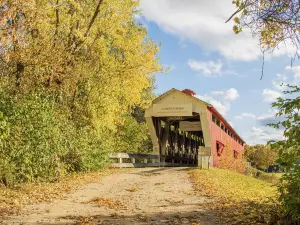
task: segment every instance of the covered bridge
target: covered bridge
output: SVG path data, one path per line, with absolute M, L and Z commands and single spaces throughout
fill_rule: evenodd
M 154 100 L 152 106 L 146 110 L 145 115 L 153 144 L 153 153 L 161 156 L 161 160 L 170 163 L 174 163 L 194 165 L 200 165 L 203 157 L 207 158 L 210 165 L 217 167 L 220 157 L 225 145 L 229 144 L 235 157 L 244 150 L 245 143 L 243 140 L 232 127 L 214 107 L 214 106 L 188 94 L 173 88 L 160 96 Z

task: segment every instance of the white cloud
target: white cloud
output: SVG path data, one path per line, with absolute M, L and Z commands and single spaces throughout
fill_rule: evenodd
M 275 115 L 279 112 L 278 111 L 277 109 L 273 110 L 275 109 L 270 109 L 268 112 L 268 113 L 262 115 L 258 117 L 257 116 L 257 121 L 260 126 L 268 126 L 268 124 L 276 123 L 282 120 L 282 117 L 278 117 Z
M 229 88 L 231 89 L 220 91 L 214 91 L 213 90 L 212 95 L 217 96 L 222 96 L 224 99 L 225 100 L 233 101 L 237 99 L 239 96 L 239 95 L 238 91 L 234 88 Z
M 275 102 L 277 99 L 278 98 L 282 96 L 282 92 L 281 94 L 280 92 L 268 89 L 264 89 L 262 93 L 264 101 L 269 102 Z
M 172 34 L 180 39 L 180 44 L 186 40 L 188 40 L 202 47 L 203 51 L 217 51 L 226 58 L 229 59 L 241 61 L 247 61 L 254 60 L 262 56 L 262 55 L 259 45 L 259 38 L 252 35 L 249 29 L 244 28 L 240 34 L 236 35 L 232 30 L 234 23 L 233 21 L 226 23 L 225 22 L 236 9 L 231 0 L 212 0 L 208 1 L 200 0 L 141 0 L 141 6 L 143 14 L 148 21 L 153 21 L 165 32 Z M 277 56 L 286 55 L 290 58 L 294 56 L 297 50 L 294 44 L 286 42 L 280 44 L 274 51 L 268 52 L 265 56 L 266 59 L 270 59 Z
M 189 59 L 188 64 L 192 70 L 198 71 L 202 73 L 206 76 L 210 77 L 211 76 L 220 76 L 223 74 L 222 71 L 223 64 L 220 60 L 216 61 L 207 61 L 209 62 L 202 61 L 190 60 Z
M 291 85 L 300 85 L 300 66 L 296 66 L 290 67 L 292 66 L 287 66 L 285 69 L 289 71 L 293 72 L 293 81 L 289 82 Z
M 233 117 L 238 120 L 240 119 L 247 118 L 255 119 L 256 117 L 254 114 L 250 113 L 243 113 L 239 116 L 238 116 Z
M 213 105 L 222 115 L 226 115 L 230 109 L 231 105 L 231 102 L 235 100 L 239 97 L 238 91 L 236 89 L 232 88 L 231 88 L 227 90 L 217 91 L 213 91 L 208 94 L 207 93 L 203 95 L 197 95 L 196 97 L 200 99 Z
M 198 95 L 195 97 L 199 98 L 199 99 L 209 103 L 213 105 L 222 115 L 226 115 L 227 113 L 230 109 L 230 104 L 228 103 L 223 103 L 220 101 L 211 96 L 204 94 L 206 95 Z
M 269 141 L 272 140 L 281 140 L 284 138 L 283 135 L 283 131 L 281 130 L 277 130 L 268 128 L 264 129 L 255 127 L 252 127 L 250 131 L 245 135 L 244 135 L 246 143 L 250 145 L 259 144 L 265 144 Z
M 277 116 L 275 115 L 279 112 L 278 111 L 277 109 L 270 109 L 269 108 L 268 113 L 266 113 L 256 118 L 259 120 L 267 119 L 268 118 L 273 118 Z
M 242 116 L 245 118 L 250 118 L 254 119 L 257 117 L 253 114 L 249 113 L 242 113 Z
M 241 116 L 245 118 L 250 118 L 254 119 L 257 117 L 253 114 L 249 113 L 242 113 Z
M 273 80 L 272 81 L 273 87 L 278 90 L 282 91 L 286 89 L 286 88 L 285 84 L 286 86 L 287 77 L 286 75 L 278 74 L 276 74 L 276 78 Z
M 236 60 L 245 60 L 247 61 L 257 59 L 261 54 L 258 38 L 253 38 L 249 31 L 246 29 L 237 36 L 232 30 L 233 22 L 224 23 L 235 10 L 235 8 L 231 0 L 212 0 L 208 1 L 190 0 L 180 1 L 182 0 L 141 0 L 141 6 L 144 15 L 149 21 L 153 21 L 159 26 L 161 30 L 174 35 L 180 38 L 180 40 L 188 40 L 201 46 L 204 50 L 211 51 L 219 51 L 225 58 Z
M 289 70 L 290 70 L 294 73 L 294 77 L 298 79 L 300 78 L 300 66 L 296 66 L 290 67 L 292 66 L 288 66 L 284 69 Z
M 187 44 L 182 40 L 181 39 L 178 43 L 178 45 L 182 48 L 186 48 L 187 46 Z
M 257 118 L 257 120 L 259 124 L 259 125 L 264 126 L 268 126 L 268 124 L 271 124 L 276 122 L 276 118 L 275 115 L 263 115 L 265 116 L 261 116 Z
M 220 96 L 224 95 L 224 91 L 212 91 L 212 93 L 211 91 L 212 95 L 217 96 L 219 95 Z
M 271 127 L 267 126 L 267 124 L 273 123 L 279 121 L 277 117 L 275 116 L 278 111 L 279 110 L 273 109 L 269 109 L 267 113 L 263 114 L 260 116 L 253 116 L 255 115 L 248 113 L 241 114 L 245 117 L 256 119 L 257 125 L 252 127 L 247 133 L 242 136 L 245 137 L 245 141 L 250 145 L 255 144 L 265 144 L 269 141 L 271 140 L 275 140 L 275 141 L 284 139 L 283 132 L 285 131 L 281 128 L 279 129 L 275 129 Z
M 224 99 L 227 100 L 233 101 L 237 99 L 239 96 L 238 91 L 236 89 L 232 88 L 231 88 L 225 92 Z
M 268 59 L 272 58 L 272 56 L 273 56 L 277 57 L 282 55 L 286 55 L 290 58 L 296 57 L 295 56 L 295 54 L 297 51 L 299 55 L 299 51 L 295 45 L 295 44 L 288 40 L 284 40 L 286 41 L 280 43 L 277 48 L 274 49 L 274 51 L 268 53 L 267 58 Z
M 292 76 L 286 73 L 280 74 L 276 74 L 276 78 L 275 78 L 272 80 L 273 88 L 279 91 L 283 91 L 287 89 L 287 84 L 294 85 L 300 85 L 300 66 L 286 66 L 285 69 L 286 72 L 291 72 L 292 74 Z

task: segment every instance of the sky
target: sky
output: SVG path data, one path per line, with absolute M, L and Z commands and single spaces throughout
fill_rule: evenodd
M 270 140 L 278 140 L 283 138 L 283 131 L 271 128 L 266 125 L 275 120 L 276 109 L 271 107 L 271 103 L 283 95 L 284 86 L 280 83 L 300 84 L 300 68 L 295 61 L 291 68 L 291 58 L 294 52 L 293 46 L 287 44 L 266 55 L 264 65 L 264 75 L 261 81 L 262 62 L 262 55 L 259 45 L 258 38 L 253 36 L 248 29 L 237 35 L 232 30 L 233 23 L 224 23 L 235 9 L 230 0 L 141 0 L 142 15 L 137 17 L 138 21 L 148 28 L 148 37 L 161 44 L 159 55 L 162 64 L 170 68 L 168 74 L 156 74 L 156 93 L 161 94 L 172 88 L 182 90 L 187 88 L 193 90 L 199 98 L 212 104 L 218 110 L 249 145 L 266 143 Z

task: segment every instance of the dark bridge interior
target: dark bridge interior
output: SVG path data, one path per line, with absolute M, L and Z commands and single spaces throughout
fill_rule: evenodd
M 200 146 L 204 146 L 204 142 L 203 135 L 202 131 L 181 131 L 179 127 L 179 121 L 186 121 L 193 122 L 200 121 L 200 117 L 198 113 L 193 113 L 193 116 L 177 117 L 152 117 L 154 125 L 156 130 L 156 134 L 158 139 L 161 159 L 168 163 L 186 165 L 197 165 L 198 161 L 198 150 Z

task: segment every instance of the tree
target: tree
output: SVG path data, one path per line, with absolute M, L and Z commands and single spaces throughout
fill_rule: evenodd
M 0 139 L 0 158 L 6 161 L 0 160 L 0 169 L 11 164 L 10 174 L 19 181 L 35 180 L 39 178 L 48 179 L 72 171 L 96 169 L 103 166 L 108 152 L 121 150 L 115 144 L 119 137 L 130 138 L 129 133 L 117 133 L 123 130 L 129 132 L 138 126 L 131 116 L 134 108 L 139 106 L 142 111 L 149 103 L 149 98 L 144 97 L 152 94 L 153 73 L 164 71 L 156 55 L 160 47 L 147 36 L 147 30 L 133 19 L 138 11 L 139 2 L 134 0 L 96 0 L 92 1 L 70 0 L 0 0 L 0 111 L 7 120 L 8 128 L 12 132 L 4 139 Z M 125 140 L 127 150 L 131 145 L 140 146 L 137 142 L 144 141 L 143 137 L 133 140 Z M 142 132 L 145 133 L 145 127 L 141 125 Z M 0 126 L 0 136 L 2 131 Z
M 277 162 L 288 171 L 290 171 L 283 176 L 283 181 L 279 189 L 281 194 L 280 199 L 284 203 L 285 209 L 285 214 L 290 220 L 295 221 L 300 221 L 300 195 L 299 191 L 300 185 L 300 165 L 299 161 L 300 157 L 300 118 L 299 114 L 300 106 L 300 98 L 298 94 L 300 90 L 300 87 L 296 86 L 289 86 L 289 89 L 284 92 L 286 96 L 285 98 L 279 98 L 277 102 L 273 103 L 273 107 L 276 107 L 278 110 L 277 116 L 283 119 L 276 124 L 272 124 L 272 126 L 278 129 L 280 128 L 284 129 L 284 133 L 285 139 L 277 142 L 272 142 L 273 147 L 279 149 L 279 158 Z
M 298 49 L 300 44 L 299 40 L 300 22 L 300 5 L 298 0 L 235 0 L 231 3 L 235 4 L 237 9 L 226 22 L 233 19 L 235 23 L 233 29 L 235 33 L 241 32 L 244 27 L 250 28 L 253 34 L 259 37 L 260 43 L 263 50 L 264 51 L 271 49 L 272 50 L 279 46 L 280 44 L 285 43 L 291 44 Z M 296 50 L 295 51 L 295 56 L 299 56 Z
M 276 149 L 273 148 L 273 149 L 268 145 L 257 144 L 257 145 L 252 146 L 248 146 L 248 144 L 245 148 L 245 156 L 248 162 L 251 162 L 251 165 L 256 168 L 261 169 L 266 169 L 271 165 L 275 164 L 277 159 L 277 153 Z
M 83 115 L 98 128 L 108 127 L 112 128 L 112 124 L 116 122 L 118 115 L 128 112 L 131 107 L 140 103 L 143 90 L 150 86 L 149 77 L 151 73 L 161 71 L 161 67 L 155 58 L 158 48 L 155 43 L 146 36 L 146 30 L 133 21 L 134 14 L 138 5 L 137 1 L 129 0 L 121 2 L 116 0 L 112 1 L 99 0 L 95 1 L 59 0 L 32 0 L 28 1 L 2 1 L 1 14 L 2 28 L 0 32 L 2 47 L 1 55 L 5 77 L 18 93 L 24 93 L 41 88 L 48 92 L 53 93 L 64 99 L 68 99 L 68 105 L 73 111 L 75 115 Z M 106 117 L 105 123 L 102 118 L 107 114 L 114 115 Z

